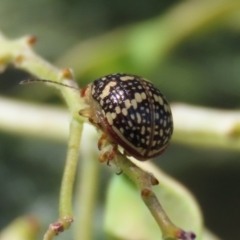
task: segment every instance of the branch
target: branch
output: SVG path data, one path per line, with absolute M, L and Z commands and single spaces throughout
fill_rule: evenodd
M 199 145 L 207 147 L 215 147 L 238 150 L 240 149 L 240 111 L 224 110 L 194 106 L 186 104 L 175 103 L 171 105 L 174 121 L 174 132 L 172 140 L 182 144 L 193 145 Z M 61 108 L 28 103 L 14 100 L 3 97 L 0 97 L 0 130 L 9 133 L 24 135 L 29 135 L 49 139 L 49 138 L 55 141 L 65 141 L 67 138 L 69 130 L 66 124 L 69 122 L 69 117 L 67 111 Z
M 173 104 L 171 107 L 173 114 L 174 121 L 175 125 L 175 130 L 173 136 L 173 140 L 181 143 L 193 145 L 199 145 L 209 147 L 217 147 L 222 148 L 240 150 L 240 111 L 224 110 L 192 106 L 184 104 Z
M 66 229 L 68 229 L 73 220 L 72 209 L 72 192 L 79 152 L 79 145 L 82 133 L 83 120 L 78 113 L 79 109 L 84 108 L 84 103 L 80 96 L 79 92 L 75 89 L 64 87 L 61 85 L 46 83 L 52 85 L 60 90 L 68 105 L 71 115 L 71 124 L 68 149 L 67 158 L 60 192 L 59 211 L 59 220 L 56 222 L 50 225 L 49 229 L 43 238 L 46 240 L 51 240 L 56 235 Z M 54 82 L 61 83 L 76 87 L 76 84 L 73 80 L 72 72 L 68 69 L 58 69 L 37 55 L 32 49 L 32 46 L 36 43 L 36 38 L 31 36 L 24 37 L 16 40 L 9 40 L 1 34 L 0 37 L 0 65 L 4 68 L 8 64 L 14 64 L 17 68 L 25 70 L 39 78 L 48 79 Z M 27 116 L 32 116 L 32 112 Z M 60 121 L 57 119 L 56 123 Z
M 195 239 L 196 235 L 191 232 L 186 232 L 173 224 L 165 212 L 153 191 L 152 190 L 152 186 L 157 185 L 158 181 L 152 174 L 147 172 L 143 170 L 119 152 L 118 152 L 116 160 L 116 164 L 127 176 L 131 178 L 133 182 L 137 185 L 140 190 L 142 199 L 152 214 L 160 228 L 162 232 L 164 240 L 172 239 L 191 240 Z

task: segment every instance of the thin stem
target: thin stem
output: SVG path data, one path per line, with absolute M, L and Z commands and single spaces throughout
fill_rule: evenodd
M 48 230 L 44 236 L 44 240 L 51 240 L 57 235 L 70 227 L 71 223 L 73 222 L 72 203 L 72 194 L 74 182 L 77 166 L 79 151 L 79 144 L 81 139 L 82 131 L 82 125 L 73 119 L 70 126 L 70 135 L 68 145 L 68 150 L 66 162 L 62 181 L 60 193 L 59 210 L 59 217 L 60 217 L 58 221 L 50 225 Z
M 174 123 L 174 130 L 173 141 L 185 144 L 198 146 L 223 148 L 231 150 L 240 150 L 240 111 L 235 110 L 222 110 L 189 105 L 185 104 L 176 103 L 171 105 L 172 112 L 175 120 Z M 69 114 L 66 109 L 51 106 L 29 103 L 4 97 L 0 97 L 0 130 L 9 133 L 38 137 L 55 140 L 56 141 L 65 141 L 68 136 L 68 128 L 65 123 L 69 121 Z
M 193 145 L 212 147 L 215 147 L 240 150 L 240 112 L 231 110 L 222 110 L 211 108 L 206 108 L 197 106 L 193 106 L 179 103 L 171 104 L 171 107 L 175 121 L 175 131 L 173 136 L 173 140 L 181 143 Z
M 0 37 L 0 65 L 4 67 L 10 63 L 14 63 L 19 69 L 23 69 L 42 79 L 50 80 L 53 82 L 60 83 L 61 85 L 57 84 L 48 83 L 60 90 L 68 105 L 70 110 L 72 119 L 71 124 L 67 158 L 60 194 L 59 214 L 60 220 L 50 225 L 49 229 L 43 239 L 49 240 L 51 239 L 60 232 L 63 231 L 69 227 L 73 220 L 72 211 L 72 196 L 73 184 L 75 176 L 79 151 L 79 145 L 82 132 L 82 119 L 79 117 L 78 112 L 84 105 L 83 99 L 80 98 L 79 91 L 76 91 L 76 84 L 73 80 L 72 72 L 68 69 L 59 69 L 54 66 L 36 54 L 32 49 L 32 47 L 36 41 L 36 37 L 29 36 L 15 40 L 9 40 L 3 37 Z M 69 85 L 71 88 L 62 85 Z
M 161 205 L 156 196 L 152 190 L 152 185 L 157 185 L 158 181 L 152 174 L 147 172 L 143 170 L 128 159 L 120 153 L 118 153 L 115 161 L 117 166 L 130 178 L 133 180 L 140 190 L 142 199 L 152 214 L 155 219 L 161 230 L 163 235 L 163 239 L 167 240 L 168 239 L 173 239 L 192 240 L 196 237 L 194 233 L 190 232 L 186 232 L 173 224 L 163 209 Z
M 178 228 L 174 225 L 166 214 L 156 196 L 153 191 L 152 191 L 148 189 L 143 189 L 141 193 L 142 197 L 143 200 L 146 205 L 155 219 L 161 229 L 163 233 L 163 238 L 166 239 L 169 237 L 170 237 L 177 236 L 175 235 L 179 232 L 179 228 Z
M 77 197 L 79 208 L 77 213 L 77 222 L 75 230 L 75 240 L 83 239 L 86 240 L 91 240 L 93 236 L 92 237 L 93 231 L 93 223 L 94 213 L 96 202 L 96 198 L 98 182 L 99 170 L 99 164 L 91 160 L 93 159 L 85 159 L 91 161 L 83 161 L 81 165 L 82 168 L 80 172 L 79 191 L 79 197 Z
M 15 40 L 10 40 L 6 38 L 0 38 L 0 67 L 4 67 L 10 63 L 15 65 L 17 68 L 25 70 L 33 75 L 42 79 L 46 79 L 50 80 L 54 82 L 62 83 L 73 87 L 77 87 L 75 82 L 73 80 L 72 72 L 68 69 L 59 69 L 42 58 L 33 51 L 32 48 L 36 41 L 36 37 L 28 36 Z M 68 105 L 73 118 L 80 119 L 78 112 L 84 105 L 83 99 L 80 98 L 79 93 L 76 89 L 73 89 L 55 84 L 48 84 L 60 90 Z
M 84 126 L 84 130 L 82 138 L 84 139 L 84 143 L 83 140 L 81 144 L 81 149 L 80 151 L 82 156 L 81 161 L 79 178 L 78 185 L 79 183 L 77 194 L 76 204 L 78 209 L 76 214 L 77 216 L 77 222 L 75 230 L 75 238 L 73 239 L 80 240 L 78 239 L 90 240 L 94 237 L 92 236 L 93 230 L 93 223 L 94 213 L 96 202 L 97 196 L 96 198 L 97 193 L 99 177 L 99 165 L 96 160 L 97 158 L 97 153 L 95 144 L 89 144 L 89 142 L 96 141 L 96 136 L 91 134 L 92 128 L 95 133 L 95 130 L 88 125 L 86 123 Z M 85 144 L 85 139 L 89 140 Z
M 60 218 L 68 217 L 72 217 L 72 195 L 73 185 L 75 177 L 76 172 L 79 153 L 79 146 L 81 138 L 82 130 L 82 124 L 80 124 L 74 120 L 72 120 L 70 127 L 70 137 L 68 143 L 68 150 L 66 162 L 62 181 L 60 193 L 60 197 L 59 212 Z

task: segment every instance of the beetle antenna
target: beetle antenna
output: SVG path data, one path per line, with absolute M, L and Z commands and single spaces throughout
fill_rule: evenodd
M 24 80 L 19 83 L 19 84 L 23 85 L 21 84 L 25 84 L 37 82 L 44 82 L 56 84 L 71 88 L 78 90 L 79 90 L 79 88 L 65 84 L 57 82 L 51 81 L 52 80 L 40 79 L 27 79 L 29 80 Z

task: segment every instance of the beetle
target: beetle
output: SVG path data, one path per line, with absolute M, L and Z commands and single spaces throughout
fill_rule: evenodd
M 97 79 L 80 90 L 80 95 L 88 106 L 78 112 L 83 117 L 88 118 L 90 122 L 103 132 L 98 142 L 98 147 L 100 151 L 99 161 L 102 162 L 113 160 L 118 150 L 118 146 L 121 146 L 125 155 L 132 156 L 141 161 L 144 161 L 159 155 L 168 147 L 173 131 L 173 121 L 170 106 L 164 95 L 150 82 L 146 79 L 136 75 L 121 73 L 115 73 Z M 61 83 L 57 83 L 50 80 L 37 79 L 22 81 L 21 84 L 38 81 L 54 83 L 79 90 L 78 88 Z
M 88 107 L 79 111 L 80 115 L 89 119 L 89 121 L 99 128 L 103 133 L 98 143 L 99 150 L 102 150 L 98 160 L 102 162 L 107 160 L 108 162 L 114 158 L 119 144 L 123 149 L 125 154 L 136 158 L 137 160 L 144 161 L 159 155 L 167 148 L 173 132 L 173 121 L 170 106 L 164 95 L 151 83 L 147 80 L 141 77 L 135 75 L 123 73 L 117 73 L 105 76 L 95 80 L 80 91 L 81 97 L 83 97 Z

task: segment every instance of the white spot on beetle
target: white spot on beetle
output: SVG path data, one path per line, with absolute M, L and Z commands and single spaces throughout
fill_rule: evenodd
M 153 96 L 155 101 L 158 102 L 158 97 L 155 93 Z
M 163 135 L 163 130 L 161 128 L 160 133 L 161 138 Z
M 141 122 L 141 117 L 139 113 L 136 113 L 137 119 L 137 123 L 140 124 Z
M 166 127 L 167 121 L 165 120 L 164 119 L 163 126 Z
M 122 110 L 122 114 L 125 116 L 127 116 L 128 112 L 126 108 L 123 108 Z
M 132 106 L 131 105 L 130 100 L 128 99 L 126 99 L 124 103 L 127 110 L 128 109 Z
M 168 108 L 166 104 L 164 104 L 164 108 L 165 112 L 168 112 Z
M 112 114 L 111 112 L 112 119 L 115 119 L 117 115 L 116 114 L 114 111 Z
M 169 128 L 164 131 L 168 134 L 169 134 L 171 129 Z
M 142 126 L 141 130 L 141 134 L 144 135 L 145 133 L 145 129 L 146 131 L 145 126 Z
M 110 88 L 115 86 L 117 83 L 115 82 L 109 82 L 105 87 L 103 90 L 101 95 L 100 96 L 101 99 L 106 98 L 104 97 L 109 96 L 110 90 Z
M 131 128 L 133 125 L 131 121 L 128 121 L 128 124 Z
M 168 137 L 166 137 L 163 143 L 164 144 L 168 141 Z
M 142 98 L 140 94 L 137 92 L 136 92 L 134 96 L 135 100 L 140 103 L 141 101 L 142 103 Z
M 121 76 L 120 79 L 121 81 L 125 81 L 132 80 L 135 78 L 132 76 Z
M 121 110 L 119 106 L 118 105 L 115 109 L 115 111 L 117 114 L 121 113 Z
M 146 95 L 143 91 L 141 94 L 141 101 L 140 102 L 148 97 Z
M 159 101 L 160 105 L 163 105 L 163 100 L 161 96 L 157 97 L 159 98 Z
M 134 109 L 137 109 L 137 103 L 135 99 L 132 99 L 131 101 L 131 105 L 132 105 Z

